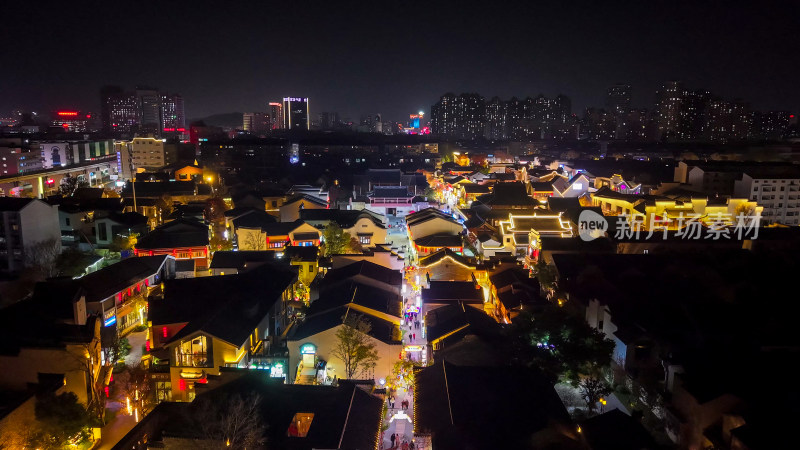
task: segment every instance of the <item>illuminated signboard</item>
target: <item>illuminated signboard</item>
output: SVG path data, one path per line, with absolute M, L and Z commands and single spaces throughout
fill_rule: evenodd
M 316 347 L 314 344 L 308 343 L 307 344 L 303 344 L 300 348 L 300 354 L 315 354 L 316 352 Z
M 77 116 L 78 114 L 78 112 L 72 111 L 61 111 L 57 112 L 58 117 L 59 116 Z
M 306 102 L 307 100 L 307 98 L 292 97 L 286 97 L 282 100 L 284 101 L 293 102 Z
M 405 346 L 404 350 L 407 352 L 417 352 L 422 351 L 422 346 L 416 345 L 407 345 L 409 346 Z

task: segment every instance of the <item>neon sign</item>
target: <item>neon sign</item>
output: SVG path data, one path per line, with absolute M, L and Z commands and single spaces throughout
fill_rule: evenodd
M 307 344 L 303 344 L 300 348 L 300 354 L 315 354 L 316 352 L 316 347 L 314 344 L 308 343 Z
M 306 102 L 307 100 L 307 98 L 294 97 L 287 97 L 283 98 L 283 101 L 294 102 Z
M 78 114 L 78 112 L 72 111 L 61 111 L 57 112 L 58 117 L 59 116 L 77 116 Z

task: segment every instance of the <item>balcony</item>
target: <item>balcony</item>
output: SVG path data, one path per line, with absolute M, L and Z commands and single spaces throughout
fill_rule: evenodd
M 204 352 L 186 353 L 178 352 L 176 356 L 175 367 L 210 367 L 209 355 Z

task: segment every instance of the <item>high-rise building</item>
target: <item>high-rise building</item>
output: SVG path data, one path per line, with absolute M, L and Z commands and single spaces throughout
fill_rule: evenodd
M 310 130 L 309 111 L 309 105 L 308 98 L 296 97 L 285 97 L 283 100 L 283 110 L 284 114 L 283 118 L 284 128 L 290 130 Z
M 337 128 L 339 123 L 339 118 L 338 113 L 334 112 L 323 112 L 319 114 L 319 124 L 321 129 L 326 130 L 331 130 Z
M 255 112 L 251 113 L 243 113 L 243 130 L 248 132 L 252 135 L 256 135 L 257 136 L 266 134 L 270 132 L 272 126 L 269 114 L 262 112 Z
M 501 140 L 507 138 L 507 112 L 506 103 L 496 96 L 495 95 L 486 105 L 486 121 L 485 138 L 492 140 Z
M 186 122 L 183 97 L 177 94 L 163 93 L 154 88 L 142 87 L 137 87 L 134 92 L 125 92 L 120 86 L 106 86 L 101 91 L 101 111 L 102 131 L 107 134 L 130 136 L 134 135 L 160 137 L 164 133 L 170 134 L 174 133 L 178 134 L 186 132 Z
M 656 140 L 673 138 L 677 137 L 679 133 L 681 114 L 681 106 L 684 95 L 684 91 L 683 84 L 679 81 L 671 81 L 664 84 L 661 89 L 657 92 L 655 109 L 654 114 L 654 119 L 656 123 Z
M 161 97 L 161 112 L 160 112 L 162 124 L 161 131 L 168 134 L 172 133 L 179 134 L 185 134 L 186 130 L 186 124 L 183 99 L 181 95 L 175 94 L 170 95 L 162 92 Z
M 679 124 L 676 137 L 681 140 L 696 140 L 701 139 L 705 131 L 706 109 L 707 105 L 711 98 L 711 92 L 702 90 L 684 91 L 681 101 L 679 113 Z
M 751 128 L 750 137 L 754 139 L 773 140 L 779 140 L 785 138 L 789 131 L 791 119 L 794 117 L 787 111 L 771 111 L 763 113 L 754 113 Z
M 617 84 L 607 89 L 606 104 L 606 110 L 616 115 L 626 114 L 631 108 L 631 86 L 626 84 Z
M 276 102 L 270 102 L 268 112 L 270 117 L 271 125 L 271 129 L 275 130 L 283 128 L 283 104 Z
M 52 112 L 51 117 L 51 126 L 62 128 L 64 131 L 77 132 L 85 132 L 89 131 L 89 124 L 93 114 L 74 110 L 61 110 Z
M 475 93 L 464 93 L 459 96 L 449 93 L 442 96 L 437 104 L 432 106 L 432 128 L 434 133 L 468 139 L 473 139 L 484 135 L 486 121 L 486 105 L 483 97 Z
M 160 136 L 162 128 L 161 105 L 162 96 L 155 88 L 136 86 L 136 94 L 139 117 L 139 123 L 138 134 L 143 135 Z
M 732 141 L 738 141 L 747 139 L 750 129 L 750 124 L 751 116 L 748 104 L 737 100 L 730 102 L 717 99 L 708 102 L 706 111 L 705 136 L 709 141 L 725 143 Z
M 101 113 L 102 129 L 103 133 L 108 134 L 116 131 L 112 125 L 112 109 L 116 102 L 116 98 L 123 94 L 123 89 L 119 86 L 104 86 L 101 90 Z
M 110 133 L 119 134 L 128 134 L 132 133 L 138 129 L 140 114 L 136 95 L 132 93 L 119 92 L 111 94 L 106 98 L 108 114 L 107 119 L 104 117 L 104 123 L 107 121 L 110 127 Z

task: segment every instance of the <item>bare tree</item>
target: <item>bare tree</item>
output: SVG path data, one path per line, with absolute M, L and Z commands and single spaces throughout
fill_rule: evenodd
M 25 265 L 39 272 L 45 278 L 56 276 L 58 271 L 57 264 L 57 259 L 61 252 L 61 241 L 55 238 L 49 238 L 35 243 L 25 248 Z
M 152 405 L 150 374 L 150 372 L 140 360 L 138 363 L 127 366 L 125 371 L 120 375 L 115 383 L 119 383 L 122 389 L 122 391 L 129 400 L 131 404 L 132 408 L 137 408 L 142 416 L 149 410 Z
M 198 448 L 211 449 L 228 448 L 237 450 L 265 448 L 265 430 L 260 413 L 261 398 L 257 393 L 245 398 L 237 394 L 220 401 L 213 401 L 208 398 L 201 398 L 193 404 L 191 421 L 196 425 L 202 436 L 195 443 Z
M 240 242 L 240 250 L 266 250 L 266 242 L 260 232 L 247 232 L 245 238 L 241 244 Z
M 592 374 L 581 379 L 578 386 L 581 396 L 585 400 L 589 411 L 593 411 L 599 401 L 605 396 L 609 395 L 612 391 L 611 387 L 606 382 L 599 374 Z
M 357 375 L 362 376 L 366 374 L 377 365 L 378 357 L 376 345 L 370 337 L 371 325 L 361 314 L 343 316 L 343 324 L 336 333 L 337 341 L 331 353 L 343 362 L 346 378 L 351 379 Z

